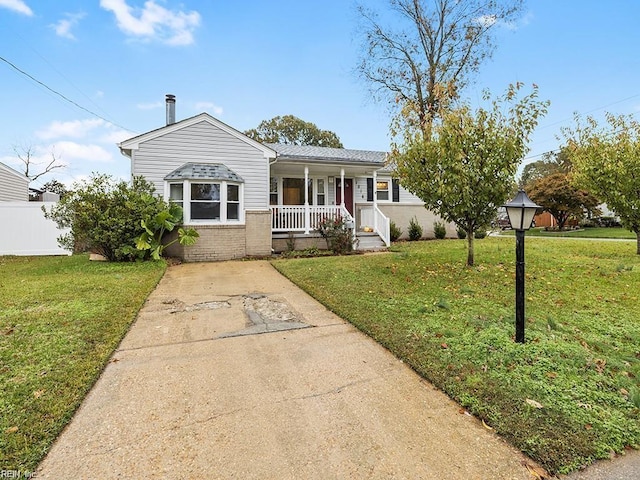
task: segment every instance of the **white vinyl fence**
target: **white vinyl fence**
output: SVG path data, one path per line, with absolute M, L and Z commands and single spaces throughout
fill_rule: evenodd
M 68 232 L 68 229 L 58 229 L 56 224 L 51 220 L 45 218 L 42 209 L 43 205 L 48 211 L 55 202 L 28 202 L 0 202 L 0 255 L 18 255 L 22 256 L 41 255 L 70 255 L 71 252 L 63 249 L 58 245 L 57 238 L 61 235 Z

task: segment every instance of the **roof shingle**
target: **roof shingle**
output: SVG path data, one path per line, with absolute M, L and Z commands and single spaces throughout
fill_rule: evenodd
M 197 179 L 206 180 L 226 180 L 240 183 L 244 183 L 244 179 L 224 165 L 222 164 L 211 164 L 187 163 L 173 171 L 163 178 L 166 180 L 193 180 Z

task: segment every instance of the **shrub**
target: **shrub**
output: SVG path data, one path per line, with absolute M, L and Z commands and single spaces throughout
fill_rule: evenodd
M 479 229 L 474 232 L 474 238 L 477 239 L 482 239 L 486 237 L 487 233 L 485 229 Z
M 423 230 L 421 226 L 418 222 L 416 217 L 413 217 L 410 221 L 408 232 L 408 236 L 410 241 L 414 241 L 422 239 Z
M 401 236 L 403 232 L 392 220 L 390 223 L 390 240 L 393 242 L 397 241 Z
M 113 177 L 103 174 L 94 174 L 87 180 L 75 183 L 73 189 L 48 211 L 45 210 L 45 216 L 55 221 L 60 228 L 70 228 L 70 232 L 57 238 L 60 245 L 75 252 L 90 251 L 101 254 L 110 261 L 127 261 L 148 258 L 154 249 L 158 248 L 159 244 L 153 243 L 153 237 L 160 241 L 156 234 L 158 226 L 163 231 L 172 229 L 171 215 L 167 216 L 169 208 L 166 202 L 154 195 L 155 190 L 152 184 L 140 177 L 135 177 L 132 182 L 116 181 Z M 135 242 L 145 233 L 149 236 L 149 247 L 142 250 L 135 248 Z M 181 210 L 177 219 L 181 219 Z
M 141 251 L 148 251 L 154 260 L 159 260 L 163 253 L 164 249 L 178 241 L 181 245 L 194 245 L 199 236 L 198 232 L 192 228 L 187 229 L 179 228 L 176 237 L 172 240 L 165 244 L 162 243 L 164 234 L 172 231 L 182 219 L 183 213 L 182 208 L 175 203 L 171 203 L 155 215 L 141 220 L 141 225 L 145 230 L 136 240 L 136 248 Z
M 444 239 L 446 235 L 446 230 L 445 226 L 443 222 L 435 221 L 433 226 L 434 228 L 434 234 L 436 239 Z
M 346 224 L 342 216 L 334 219 L 326 218 L 319 222 L 318 230 L 322 237 L 326 240 L 328 249 L 332 251 L 335 255 L 340 255 L 352 252 L 354 248 L 354 243 L 351 230 L 346 227 Z
M 456 231 L 458 239 L 466 239 L 467 235 L 466 231 L 460 227 L 458 225 L 456 228 Z

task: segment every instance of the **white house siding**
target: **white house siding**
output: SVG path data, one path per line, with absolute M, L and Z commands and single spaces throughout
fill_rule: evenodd
M 1 163 L 0 164 L 0 201 L 28 201 L 28 191 L 29 179 L 25 176 Z
M 143 176 L 155 185 L 158 193 L 164 195 L 164 176 L 188 162 L 201 163 L 222 163 L 244 179 L 244 210 L 268 210 L 268 161 L 262 152 L 204 120 L 194 124 L 141 143 L 138 149 L 133 151 L 132 172 L 134 176 Z

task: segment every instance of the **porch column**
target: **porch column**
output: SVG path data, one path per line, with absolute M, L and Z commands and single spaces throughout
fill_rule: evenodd
M 309 169 L 305 165 L 304 173 L 305 177 L 304 178 L 304 199 L 305 197 L 304 206 L 304 211 L 305 219 L 304 217 L 305 227 L 305 234 L 310 234 L 310 220 L 309 197 L 308 193 L 309 193 L 308 185 L 309 175 Z
M 341 207 L 343 207 L 345 206 L 344 197 L 344 180 L 345 180 L 344 176 L 345 172 L 344 173 L 344 168 L 342 168 L 340 173 L 341 177 Z
M 377 221 L 378 223 L 377 208 L 377 172 L 375 169 L 373 172 L 373 218 L 374 222 L 373 229 L 374 227 L 374 232 L 378 233 L 378 226 Z

